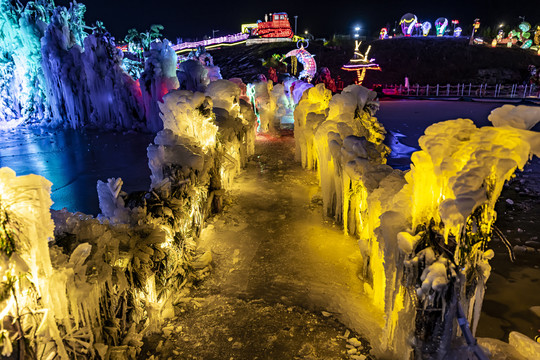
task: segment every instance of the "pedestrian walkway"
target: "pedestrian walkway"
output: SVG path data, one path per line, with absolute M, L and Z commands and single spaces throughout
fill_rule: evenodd
M 178 325 L 195 324 L 200 320 L 223 336 L 228 330 L 231 335 L 225 343 L 210 345 L 206 332 L 201 330 L 199 340 L 191 331 L 188 339 L 201 344 L 196 348 L 191 347 L 193 358 L 210 359 L 207 346 L 215 346 L 214 351 L 227 353 L 233 359 L 362 359 L 360 353 L 368 354 L 369 346 L 366 341 L 354 351 L 343 337 L 349 327 L 361 333 L 380 331 L 383 316 L 373 309 L 363 294 L 363 284 L 361 280 L 362 258 L 356 239 L 345 235 L 331 220 L 323 219 L 321 201 L 316 173 L 304 171 L 294 159 L 294 139 L 289 136 L 278 137 L 260 136 L 256 145 L 256 155 L 249 163 L 246 170 L 236 178 L 234 188 L 227 192 L 224 212 L 211 219 L 201 235 L 200 248 L 212 251 L 214 263 L 212 275 L 191 295 L 195 297 L 197 311 L 187 307 L 185 318 L 181 315 L 176 319 Z M 286 338 L 296 337 L 295 341 L 285 343 L 279 339 L 284 337 L 283 328 L 287 334 Z M 369 318 L 360 319 L 358 314 L 372 312 Z M 295 327 L 308 329 L 306 333 L 295 332 Z M 260 323 L 255 324 L 249 319 L 259 319 Z M 229 359 L 218 355 L 215 359 Z

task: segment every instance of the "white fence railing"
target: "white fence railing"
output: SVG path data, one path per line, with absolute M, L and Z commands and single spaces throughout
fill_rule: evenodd
M 508 85 L 498 84 L 494 85 L 482 84 L 478 85 L 468 84 L 461 84 L 453 85 L 447 84 L 443 85 L 439 84 L 433 85 L 419 85 L 417 84 L 407 87 L 403 85 L 383 85 L 383 93 L 387 95 L 417 96 L 438 97 L 483 97 L 506 98 L 515 98 L 540 97 L 540 89 L 534 85 L 520 85 L 516 84 Z

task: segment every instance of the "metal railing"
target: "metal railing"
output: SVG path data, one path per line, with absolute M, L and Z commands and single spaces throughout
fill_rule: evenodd
M 484 84 L 474 85 L 470 83 L 468 84 L 461 84 L 453 85 L 447 84 L 443 85 L 439 84 L 433 85 L 422 85 L 417 84 L 407 87 L 403 85 L 383 85 L 383 93 L 387 95 L 415 96 L 434 97 L 479 97 L 502 98 L 524 98 L 531 97 L 540 98 L 540 89 L 534 85 L 520 85 L 516 84 L 508 85 L 499 84 L 493 85 Z

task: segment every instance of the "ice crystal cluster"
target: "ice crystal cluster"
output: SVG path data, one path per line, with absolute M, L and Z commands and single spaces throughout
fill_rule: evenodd
M 487 248 L 496 216 L 494 206 L 505 182 L 510 179 L 516 169 L 522 170 L 531 156 L 540 153 L 540 134 L 529 131 L 540 119 L 539 111 L 535 107 L 506 105 L 493 111 L 489 118 L 494 126 L 478 128 L 468 119 L 451 120 L 431 125 L 419 141 L 421 150 L 412 155 L 411 171 L 403 172 L 385 165 L 389 150 L 383 143 L 385 130 L 373 115 L 378 108 L 374 93 L 357 85 L 344 89 L 343 93 L 333 97 L 323 86 L 318 85 L 305 92 L 295 111 L 295 133 L 298 157 L 305 168 L 318 170 L 325 214 L 343 225 L 345 231 L 358 237 L 363 257 L 364 290 L 384 316 L 381 320 L 384 337 L 369 339 L 380 354 L 391 353 L 397 358 L 409 359 L 411 341 L 415 343 L 415 351 L 430 356 L 441 351 L 450 354 L 453 350 L 451 344 L 455 340 L 457 324 L 455 320 L 458 308 L 463 308 L 474 334 L 481 310 L 486 282 L 490 273 L 489 259 L 493 258 L 493 251 Z

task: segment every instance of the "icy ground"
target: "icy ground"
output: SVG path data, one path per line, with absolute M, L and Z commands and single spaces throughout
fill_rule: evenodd
M 349 308 L 370 306 L 359 296 L 363 285 L 358 276 L 361 266 L 361 256 L 354 238 L 344 236 L 340 228 L 323 219 L 316 174 L 304 171 L 294 160 L 294 140 L 290 135 L 281 138 L 261 137 L 257 143 L 256 155 L 247 168 L 237 179 L 233 190 L 229 192 L 224 212 L 211 219 L 201 236 L 201 250 L 211 250 L 214 258 L 214 269 L 210 277 L 191 293 L 185 303 L 177 305 L 177 316 L 166 329 L 165 334 L 158 334 L 147 339 L 147 345 L 143 348 L 141 359 L 158 353 L 160 359 L 319 359 L 364 359 L 360 354 L 369 354 L 369 344 L 335 320 L 342 310 L 336 303 L 344 304 Z M 364 328 L 378 328 L 367 319 Z M 353 340 L 346 341 L 346 337 L 360 339 L 360 346 Z

